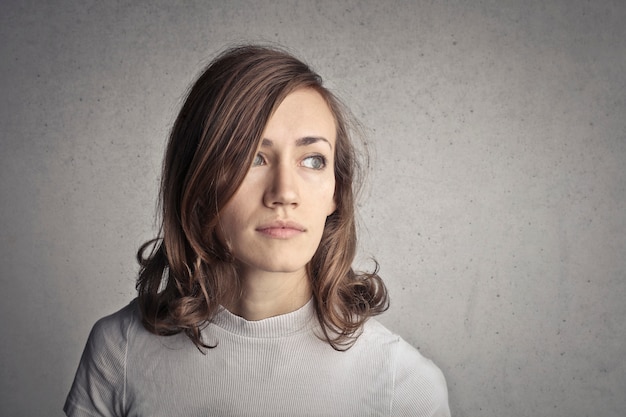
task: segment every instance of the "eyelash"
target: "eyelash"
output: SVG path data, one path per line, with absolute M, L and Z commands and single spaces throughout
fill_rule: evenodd
M 320 161 L 320 167 L 307 166 L 303 164 L 306 168 L 317 170 L 321 170 L 327 167 L 327 158 L 322 155 L 317 154 L 315 155 L 311 155 L 304 158 L 303 161 L 306 161 L 312 159 L 316 159 Z M 255 157 L 252 164 L 254 166 L 261 166 L 266 164 L 265 159 L 262 154 L 258 153 Z

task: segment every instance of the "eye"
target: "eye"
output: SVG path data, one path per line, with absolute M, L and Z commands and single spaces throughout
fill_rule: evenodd
M 310 168 L 316 170 L 320 170 L 326 167 L 327 163 L 326 159 L 324 156 L 320 155 L 314 155 L 305 158 L 302 163 L 303 167 Z
M 263 156 L 259 153 L 258 155 L 257 153 L 253 161 L 252 166 L 258 166 L 265 165 L 266 162 Z

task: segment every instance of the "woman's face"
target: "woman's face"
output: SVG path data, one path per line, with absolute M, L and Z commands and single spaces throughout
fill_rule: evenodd
M 326 219 L 335 210 L 334 191 L 335 187 L 334 160 L 336 133 L 334 117 L 322 96 L 313 89 L 301 89 L 290 93 L 278 107 L 267 123 L 254 161 L 240 187 L 221 213 L 219 231 L 220 239 L 228 244 L 244 276 L 262 272 L 302 273 L 319 246 Z

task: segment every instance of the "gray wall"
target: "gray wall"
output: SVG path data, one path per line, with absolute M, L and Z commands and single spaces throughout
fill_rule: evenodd
M 125 305 L 134 296 L 135 249 L 154 233 L 153 213 L 163 144 L 184 92 L 204 63 L 227 44 L 248 40 L 281 43 L 313 64 L 367 127 L 376 160 L 361 209 L 361 260 L 375 255 L 392 294 L 392 308 L 381 320 L 437 362 L 447 377 L 454 416 L 622 416 L 626 407 L 626 5 L 621 1 L 449 1 L 445 2 L 337 1 L 84 1 L 46 2 L 5 0 L 0 7 L 1 62 L 0 251 L 2 300 L 0 310 L 0 416 L 58 416 L 91 325 L 98 318 Z

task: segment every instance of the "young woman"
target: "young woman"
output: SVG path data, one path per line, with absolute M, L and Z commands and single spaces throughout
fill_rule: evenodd
M 164 161 L 161 188 L 162 225 L 159 238 L 145 244 L 139 251 L 138 298 L 118 312 L 97 322 L 91 333 L 64 408 L 68 416 L 449 416 L 444 376 L 434 364 L 372 318 L 388 308 L 386 288 L 377 273 L 356 274 L 351 267 L 356 251 L 353 186 L 359 169 L 346 114 L 337 99 L 322 85 L 321 78 L 302 62 L 278 49 L 244 45 L 227 51 L 214 60 L 193 85 L 173 127 Z

